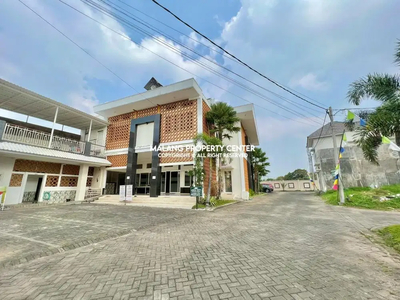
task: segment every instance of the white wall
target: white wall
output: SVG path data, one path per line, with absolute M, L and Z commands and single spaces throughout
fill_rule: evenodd
M 32 175 L 28 175 L 25 187 L 24 192 L 29 192 L 36 191 L 38 182 L 38 179 L 44 176 Z
M 137 126 L 136 141 L 136 147 L 152 146 L 153 144 L 154 124 L 154 122 L 146 124 L 141 124 Z
M 9 184 L 11 177 L 11 176 L 15 161 L 15 158 L 11 158 L 2 156 L 0 154 L 0 186 L 5 186 L 6 188 Z
M 243 157 L 233 157 L 230 162 L 226 158 L 226 163 L 228 166 L 228 168 L 222 168 L 222 171 L 231 171 L 232 181 L 232 193 L 228 193 L 224 192 L 225 190 L 225 175 L 223 172 L 222 177 L 224 189 L 222 194 L 221 192 L 221 197 L 224 199 L 243 199 L 245 194 L 247 193 L 245 189 L 244 176 L 244 172 Z M 224 145 L 238 145 L 238 146 L 242 145 L 241 131 L 231 134 L 233 138 L 229 139 L 224 139 L 223 142 Z M 240 121 L 235 126 L 241 127 Z
M 14 158 L 5 157 L 0 155 L 0 186 L 4 186 L 7 187 L 5 202 L 6 205 L 11 204 L 18 204 L 22 198 L 22 186 L 20 187 L 9 187 L 12 171 L 14 166 L 15 160 Z

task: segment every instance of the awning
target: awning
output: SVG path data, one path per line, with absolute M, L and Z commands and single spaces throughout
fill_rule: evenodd
M 94 130 L 103 128 L 107 126 L 107 121 L 101 119 L 73 108 L 69 106 L 33 92 L 4 80 L 0 78 L 0 108 L 33 117 L 53 122 L 55 113 L 57 107 L 59 108 L 57 120 L 56 122 L 63 125 L 84 130 L 89 129 L 91 119 L 92 121 L 92 129 Z

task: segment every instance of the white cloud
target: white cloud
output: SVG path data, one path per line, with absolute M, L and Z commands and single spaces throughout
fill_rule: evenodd
M 300 78 L 292 79 L 288 85 L 294 88 L 300 87 L 307 90 L 311 91 L 315 91 L 324 90 L 328 88 L 328 83 L 323 81 L 318 80 L 317 76 L 313 73 L 308 73 Z

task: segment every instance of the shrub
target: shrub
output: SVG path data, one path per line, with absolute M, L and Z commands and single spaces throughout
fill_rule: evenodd
M 256 194 L 255 193 L 252 189 L 249 189 L 249 196 L 252 197 Z

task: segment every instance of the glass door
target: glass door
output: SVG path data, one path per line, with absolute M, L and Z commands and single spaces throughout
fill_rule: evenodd
M 180 184 L 179 180 L 180 180 L 179 176 L 179 172 L 175 171 L 171 172 L 169 173 L 171 173 L 170 180 L 170 191 L 171 193 L 175 193 L 179 192 Z

